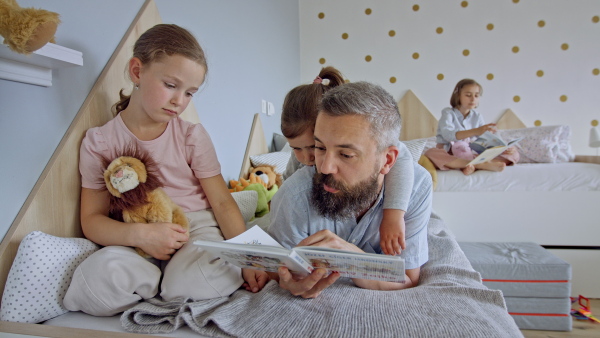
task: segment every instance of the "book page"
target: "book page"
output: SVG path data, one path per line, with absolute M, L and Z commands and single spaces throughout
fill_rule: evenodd
M 293 274 L 303 276 L 308 275 L 313 269 L 311 265 L 295 252 L 280 246 L 260 245 L 213 241 L 197 240 L 193 243 L 199 246 L 203 249 L 212 254 L 217 258 L 224 259 L 230 263 L 242 268 L 248 268 L 262 270 L 272 272 L 277 272 L 279 267 L 284 266 L 288 268 Z
M 474 159 L 473 160 L 468 163 L 474 165 L 475 165 L 483 163 L 490 161 L 501 154 L 502 153 L 509 147 L 505 146 L 498 146 L 500 147 L 496 147 L 488 149 L 483 152 Z
M 525 137 L 522 137 L 512 140 L 507 144 L 509 147 L 514 145 L 516 144 L 524 138 Z
M 225 242 L 230 243 L 242 244 L 261 245 L 266 245 L 270 246 L 283 247 L 280 244 L 261 228 L 257 225 L 255 225 L 243 233 L 237 236 L 225 241 Z
M 398 256 L 390 256 L 374 254 L 353 252 L 319 247 L 299 247 L 294 250 L 305 258 L 315 268 L 324 268 L 330 271 L 334 271 L 339 272 L 342 277 L 378 280 L 403 283 L 405 282 L 405 277 L 404 260 Z
M 481 135 L 474 141 L 469 144 L 472 150 L 480 154 L 487 149 L 500 146 L 506 146 L 506 143 L 498 136 L 488 131 L 487 131 Z

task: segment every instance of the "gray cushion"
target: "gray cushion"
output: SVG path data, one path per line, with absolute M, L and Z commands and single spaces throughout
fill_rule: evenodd
M 536 243 L 522 242 L 459 242 L 459 244 L 475 270 L 479 272 L 485 285 L 489 288 L 502 290 L 504 296 L 521 297 L 569 297 L 571 292 L 571 268 L 570 264 L 557 257 Z
M 571 302 L 569 297 L 555 298 L 548 298 L 508 297 L 504 296 L 508 312 L 513 318 L 520 329 L 537 330 L 572 331 L 572 318 L 570 314 Z

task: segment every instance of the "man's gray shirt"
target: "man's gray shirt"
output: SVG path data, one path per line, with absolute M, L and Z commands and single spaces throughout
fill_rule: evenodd
M 378 196 L 377 200 L 358 222 L 353 218 L 342 221 L 331 220 L 320 215 L 310 202 L 311 197 L 312 181 L 315 171 L 315 166 L 306 166 L 299 170 L 287 179 L 274 196 L 271 202 L 271 220 L 269 232 L 273 237 L 285 247 L 290 248 L 295 246 L 303 239 L 321 230 L 329 230 L 348 242 L 354 244 L 365 252 L 381 254 L 379 227 L 383 216 L 383 188 Z M 405 217 L 406 231 L 405 229 L 406 249 L 402 251 L 401 256 L 405 261 L 405 269 L 411 269 L 418 268 L 428 261 L 427 226 L 431 212 L 432 190 L 432 182 L 430 174 L 418 164 L 414 162 L 414 184 Z

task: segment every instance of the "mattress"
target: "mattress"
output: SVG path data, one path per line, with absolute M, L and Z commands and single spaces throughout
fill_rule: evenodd
M 548 298 L 504 297 L 509 314 L 511 315 L 520 329 L 543 330 L 568 331 L 572 331 L 572 319 L 570 313 L 571 305 L 570 298 L 566 297 L 560 298 Z
M 502 172 L 478 171 L 466 177 L 460 170 L 437 171 L 437 182 L 436 192 L 470 192 L 493 191 L 600 191 L 600 165 L 596 164 L 575 162 L 550 164 L 546 163 L 520 164 L 508 167 Z
M 557 257 L 536 243 L 526 242 L 459 242 L 460 246 L 476 271 L 480 273 L 484 285 L 491 289 L 502 290 L 504 297 L 569 297 L 571 292 L 571 281 L 572 277 L 570 264 Z

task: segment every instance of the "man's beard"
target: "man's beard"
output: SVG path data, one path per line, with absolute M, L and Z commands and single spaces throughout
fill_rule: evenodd
M 345 183 L 335 181 L 333 177 L 329 174 L 314 173 L 313 179 L 311 204 L 316 208 L 320 215 L 332 220 L 341 221 L 355 218 L 363 211 L 369 208 L 375 200 L 379 193 L 378 177 L 379 172 L 377 171 L 370 177 L 354 186 L 349 188 Z M 323 188 L 323 184 L 335 189 L 340 190 L 336 193 L 330 193 Z

